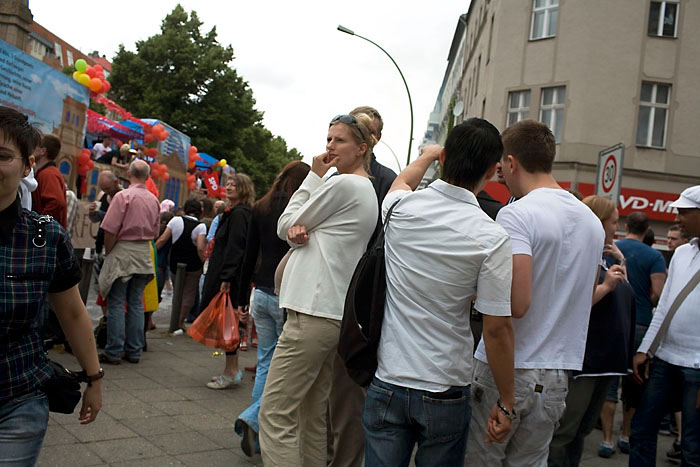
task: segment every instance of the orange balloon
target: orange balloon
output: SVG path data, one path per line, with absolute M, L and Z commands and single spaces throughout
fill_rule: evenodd
M 90 90 L 94 92 L 99 92 L 102 88 L 102 81 L 98 78 L 92 78 L 90 81 L 89 86 Z

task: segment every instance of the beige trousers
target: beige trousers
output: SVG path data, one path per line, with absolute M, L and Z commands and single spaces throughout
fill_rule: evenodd
M 330 424 L 333 442 L 332 451 L 332 459 L 328 467 L 362 467 L 364 456 L 365 435 L 362 423 L 362 414 L 367 390 L 356 384 L 349 376 L 340 356 L 336 352 L 335 359 L 333 381 L 329 401 Z
M 333 377 L 333 367 L 339 337 L 340 321 L 312 316 L 287 309 L 288 317 L 276 347 L 267 378 L 259 414 L 259 438 L 264 466 L 269 467 L 325 467 L 327 463 L 327 443 L 326 418 L 328 399 Z

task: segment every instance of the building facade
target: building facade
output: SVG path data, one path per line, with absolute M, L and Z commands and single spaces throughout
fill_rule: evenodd
M 619 208 L 623 216 L 635 210 L 648 213 L 658 237 L 675 216 L 668 204 L 686 187 L 700 183 L 700 153 L 695 138 L 700 122 L 700 95 L 694 82 L 700 74 L 700 54 L 696 51 L 700 40 L 700 3 L 692 0 L 586 0 L 472 0 L 466 15 L 463 37 L 464 56 L 459 90 L 449 96 L 464 110 L 455 117 L 455 123 L 474 116 L 485 118 L 501 129 L 526 118 L 542 121 L 552 129 L 557 141 L 554 175 L 565 186 L 586 195 L 594 193 L 598 153 L 620 142 L 624 145 L 624 165 Z M 431 115 L 426 138 L 439 142 L 446 127 L 437 128 Z M 505 189 L 492 184 L 486 189 L 502 199 Z M 454 67 L 448 66 L 448 71 L 455 75 Z M 444 102 L 442 94 L 437 101 Z

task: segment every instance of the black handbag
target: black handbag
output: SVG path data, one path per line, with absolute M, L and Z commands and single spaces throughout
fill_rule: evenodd
M 399 201 L 395 201 L 388 211 L 383 225 L 374 242 L 363 255 L 359 261 L 353 274 L 346 296 L 337 352 L 343 361 L 349 375 L 359 386 L 366 387 L 371 382 L 377 368 L 377 351 L 381 334 L 386 293 L 384 238 L 389 220 L 394 208 Z
M 81 398 L 81 382 L 86 382 L 86 378 L 83 375 L 84 371 L 80 372 L 74 372 L 65 368 L 59 363 L 52 360 L 48 359 L 51 377 L 41 388 L 48 398 L 49 406 L 49 411 L 66 414 L 72 414 Z

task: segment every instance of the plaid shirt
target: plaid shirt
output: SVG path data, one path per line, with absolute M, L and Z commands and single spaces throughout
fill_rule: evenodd
M 0 404 L 38 388 L 50 377 L 48 364 L 43 351 L 40 334 L 41 312 L 48 293 L 58 293 L 69 289 L 80 281 L 80 269 L 74 256 L 71 243 L 64 229 L 54 220 L 48 217 L 49 221 L 44 225 L 46 244 L 42 247 L 35 247 L 34 242 L 40 216 L 33 212 L 21 209 L 18 197 L 12 205 L 0 213 L 0 222 L 3 226 L 0 238 L 0 332 Z M 8 225 L 15 227 L 8 236 Z

